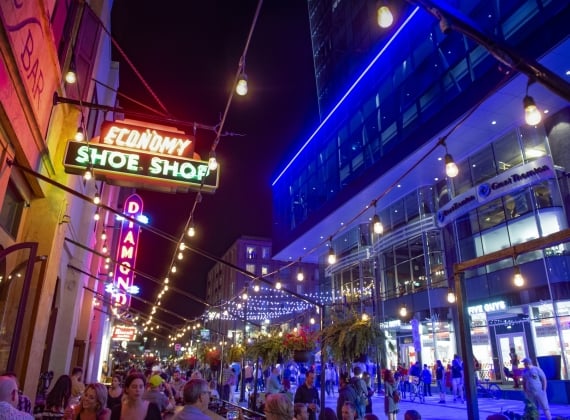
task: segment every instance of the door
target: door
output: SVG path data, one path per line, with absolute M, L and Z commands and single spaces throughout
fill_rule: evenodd
M 497 334 L 497 343 L 499 361 L 501 365 L 501 372 L 502 374 L 505 367 L 512 371 L 513 367 L 511 363 L 511 358 L 510 353 L 513 348 L 518 357 L 519 362 L 524 358 L 528 356 L 527 345 L 524 332 L 519 333 L 505 334 Z M 521 368 L 520 362 L 518 368 Z

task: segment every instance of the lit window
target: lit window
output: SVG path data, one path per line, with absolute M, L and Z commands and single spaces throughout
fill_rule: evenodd
M 255 269 L 255 264 L 246 264 L 246 271 L 251 272 L 249 273 L 255 274 L 256 268 Z
M 269 267 L 267 266 L 262 266 L 261 269 L 261 274 L 263 275 L 267 275 L 269 272 Z
M 256 251 L 255 247 L 251 246 L 247 246 L 246 251 L 246 258 L 249 259 L 255 259 L 256 257 Z

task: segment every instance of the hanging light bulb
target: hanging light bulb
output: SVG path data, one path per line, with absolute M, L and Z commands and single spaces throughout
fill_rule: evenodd
M 93 199 L 93 203 L 97 205 L 100 204 L 101 200 L 101 198 L 98 192 L 96 192 Z
M 332 242 L 329 248 L 327 260 L 329 265 L 332 265 L 336 263 L 336 255 L 332 246 Z
M 107 238 L 106 230 L 103 230 L 101 234 L 101 238 L 104 242 Z
M 179 249 L 182 251 L 184 251 L 186 247 L 186 245 L 185 244 L 181 242 L 179 246 Z
M 304 274 L 301 268 L 299 267 L 296 278 L 297 278 L 297 281 L 301 281 L 300 282 L 304 280 Z
M 393 24 L 394 18 L 392 13 L 389 7 L 382 5 L 384 6 L 380 6 L 377 10 L 377 22 L 379 27 L 384 28 L 388 28 Z
M 520 287 L 524 286 L 525 282 L 524 278 L 521 273 L 520 268 L 517 264 L 514 268 L 514 273 L 513 282 L 515 286 Z
M 255 283 L 253 288 L 255 292 L 259 292 L 260 291 L 260 287 L 259 284 Z
M 243 70 L 238 78 L 238 80 L 236 86 L 236 93 L 241 96 L 245 96 L 248 92 L 248 87 L 247 76 Z
M 211 150 L 209 154 L 209 158 L 208 165 L 209 170 L 213 171 L 217 170 L 218 166 L 218 163 L 216 157 L 215 151 Z
M 74 84 L 77 82 L 77 78 L 75 62 L 75 59 L 72 55 L 72 58 L 70 62 L 68 70 L 65 75 L 64 77 L 65 81 L 69 84 Z
M 278 290 L 281 290 L 282 286 L 281 282 L 279 281 L 278 280 L 275 284 L 275 288 Z
M 376 213 L 373 217 L 372 222 L 374 233 L 378 234 L 379 235 L 383 233 L 383 226 L 379 217 Z
M 451 155 L 448 153 L 446 153 L 445 158 L 445 167 L 446 175 L 451 178 L 453 178 L 457 176 L 459 172 L 459 170 Z
M 448 303 L 454 303 L 456 302 L 456 298 L 455 294 L 451 288 L 449 290 L 448 288 L 447 299 Z
M 77 130 L 74 136 L 74 139 L 77 141 L 84 141 L 85 139 L 85 134 L 84 129 L 81 125 L 79 126 L 78 126 Z
M 541 113 L 537 107 L 534 100 L 530 95 L 526 95 L 523 100 L 524 113 L 525 117 L 525 122 L 529 125 L 535 126 L 541 122 L 542 117 Z
M 401 317 L 406 317 L 407 315 L 407 309 L 405 305 L 403 305 L 400 309 L 399 313 Z
M 177 269 L 175 265 L 174 264 L 171 268 L 171 272 L 174 273 L 178 272 L 177 271 Z
M 315 318 L 313 317 L 311 317 L 309 321 L 311 325 L 314 325 L 315 323 Z
M 105 241 L 102 248 L 102 253 L 105 254 L 108 252 L 108 247 L 106 241 Z
M 94 221 L 98 221 L 100 220 L 100 216 L 99 209 L 97 209 L 96 212 L 95 212 L 93 217 Z
M 179 252 L 177 258 L 180 260 L 184 259 L 183 258 L 183 253 L 181 252 Z
M 83 177 L 85 181 L 88 181 L 92 179 L 93 178 L 93 174 L 91 165 L 88 165 L 84 173 Z
M 189 228 L 187 233 L 189 237 L 194 237 L 196 233 L 196 231 L 194 225 L 192 224 Z
M 362 316 L 361 317 L 362 321 L 368 321 L 369 319 L 369 315 L 366 313 L 362 313 Z

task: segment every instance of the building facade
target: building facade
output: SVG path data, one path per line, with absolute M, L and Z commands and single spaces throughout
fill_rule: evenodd
M 319 273 L 317 264 L 307 263 L 292 264 L 272 259 L 272 242 L 269 238 L 241 236 L 231 245 L 221 258 L 224 263 L 217 262 L 208 273 L 206 299 L 211 308 L 208 312 L 211 318 L 208 326 L 226 338 L 229 331 L 232 338 L 240 343 L 243 332 L 244 321 L 260 326 L 268 321 L 279 321 L 294 312 L 294 297 L 287 295 L 286 290 L 302 295 L 313 292 L 319 288 Z M 284 300 L 290 303 L 283 308 L 271 306 Z M 279 295 L 270 299 L 266 298 L 273 288 Z M 245 293 L 249 295 L 247 307 L 241 296 Z M 225 312 L 215 310 L 223 305 Z M 299 281 L 299 273 L 303 273 L 303 277 Z
M 0 142 L 2 146 L 0 185 L 0 244 L 1 248 L 0 299 L 0 369 L 14 371 L 19 377 L 24 393 L 34 399 L 42 372 L 53 371 L 55 377 L 69 373 L 74 366 L 83 366 L 87 383 L 98 380 L 108 347 L 109 303 L 104 294 L 104 283 L 98 276 L 104 271 L 105 257 L 94 254 L 94 250 L 101 251 L 102 242 L 98 236 L 104 225 L 113 223 L 114 215 L 101 210 L 86 198 L 99 194 L 103 203 L 115 207 L 119 199 L 119 189 L 63 172 L 63 160 L 67 140 L 72 139 L 80 125 L 87 139 L 95 137 L 101 121 L 112 116 L 80 106 L 57 103 L 54 94 L 80 101 L 114 105 L 119 67 L 111 61 L 111 43 L 103 28 L 109 25 L 112 1 L 79 2 L 55 0 L 46 2 L 3 2 L 0 8 Z M 76 71 L 76 84 L 65 83 L 64 76 L 74 66 Z M 97 212 L 100 220 L 93 219 Z
M 509 353 L 513 347 L 520 357 L 554 356 L 556 377 L 569 378 L 568 281 L 568 246 L 565 241 L 518 254 L 522 244 L 568 229 L 568 152 L 563 148 L 570 134 L 568 100 L 514 72 L 494 58 L 484 45 L 434 19 L 425 9 L 411 6 L 403 11 L 391 31 L 373 33 L 365 1 L 310 0 L 309 5 L 321 123 L 274 179 L 275 259 L 305 258 L 323 261 L 330 243 L 339 257 L 336 264 L 323 269 L 322 285 L 343 298 L 356 302 L 362 311 L 373 312 L 388 333 L 396 351 L 388 354 L 387 365 L 392 368 L 418 360 L 431 365 L 437 359 L 447 362 L 460 351 L 458 309 L 447 301 L 448 290 L 455 288 L 455 266 L 503 251 L 505 256 L 459 273 L 465 293 L 472 353 L 483 365 L 481 376 L 500 379 L 504 367 L 511 368 Z M 566 85 L 570 69 L 565 67 L 570 43 L 563 23 L 570 13 L 569 5 L 545 1 L 540 6 L 515 0 L 505 7 L 484 2 L 432 2 L 459 16 L 467 16 L 471 23 L 494 39 L 551 69 Z M 535 97 L 543 112 L 543 122 L 533 127 L 524 124 L 522 101 L 526 93 Z M 444 170 L 446 153 L 454 157 L 460 169 L 457 178 L 446 177 Z M 373 233 L 371 223 L 376 214 L 385 228 L 382 234 Z M 513 285 L 512 276 L 519 269 L 526 280 L 523 286 Z M 559 28 L 559 36 L 545 36 L 545 28 Z M 304 249 L 321 249 L 312 257 L 305 254 Z M 340 38 L 356 41 L 342 44 Z

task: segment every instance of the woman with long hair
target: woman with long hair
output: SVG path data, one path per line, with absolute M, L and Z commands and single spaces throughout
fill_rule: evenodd
M 74 408 L 67 408 L 66 411 L 65 419 L 74 420 L 110 420 L 111 411 L 107 406 L 107 402 L 108 392 L 106 386 L 100 383 L 94 383 L 88 385 L 85 389 L 78 406 Z
M 121 404 L 123 395 L 122 381 L 122 377 L 115 373 L 112 377 L 111 385 L 108 392 L 107 405 L 108 408 L 111 409 L 116 405 Z
M 42 413 L 36 416 L 42 420 L 46 419 L 63 418 L 65 409 L 68 407 L 71 394 L 72 382 L 69 375 L 61 375 L 54 384 L 52 388 L 48 393 L 46 399 L 45 407 Z
M 146 377 L 140 373 L 133 373 L 126 377 L 124 391 L 125 397 L 120 405 L 112 407 L 111 420 L 161 420 L 162 418 L 159 407 L 153 403 L 142 399 L 146 384 Z
M 395 398 L 396 393 L 399 393 L 398 389 L 398 385 L 395 380 L 392 371 L 387 368 L 384 373 L 385 399 L 385 413 L 388 417 L 388 420 L 396 420 L 396 416 L 399 411 L 399 398 Z

